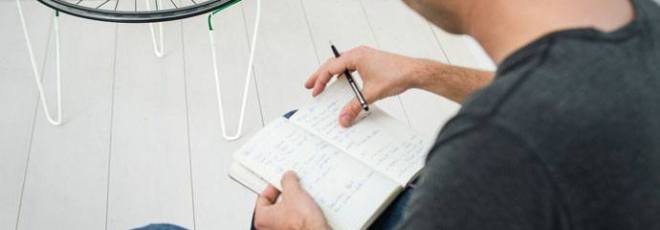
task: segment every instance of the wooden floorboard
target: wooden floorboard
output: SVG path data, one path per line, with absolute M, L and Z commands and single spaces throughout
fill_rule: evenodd
M 30 149 L 38 95 L 32 70 L 15 2 L 11 1 L 0 2 L 0 28 L 4 29 L 0 40 L 0 49 L 3 53 L 0 57 L 0 107 L 3 112 L 0 115 L 0 180 L 2 184 L 0 191 L 0 229 L 15 229 L 18 215 L 29 153 Z M 35 2 L 23 2 L 24 11 L 32 42 L 39 71 L 43 73 L 47 47 L 49 43 L 49 37 L 52 15 L 50 11 Z M 47 81 L 52 84 L 52 77 Z
M 222 135 L 217 103 L 215 85 L 206 17 L 196 17 L 183 22 L 185 62 L 185 73 L 187 94 L 192 174 L 195 203 L 196 229 L 248 229 L 255 198 L 254 194 L 229 178 L 228 170 L 232 160 L 233 152 L 263 126 L 254 78 L 250 84 L 248 100 L 243 129 L 243 137 L 236 141 L 226 141 Z M 217 49 L 219 75 L 228 134 L 232 135 L 236 132 L 239 116 L 245 76 L 248 64 L 249 44 L 243 10 L 242 2 L 213 17 L 215 28 L 214 32 Z
M 256 83 L 259 94 L 261 108 L 265 122 L 271 121 L 275 118 L 310 101 L 310 93 L 303 86 L 306 79 L 318 66 L 317 56 L 305 21 L 305 17 L 299 0 L 286 0 L 272 1 L 262 0 L 262 18 L 257 47 L 257 54 L 255 62 Z M 252 26 L 254 21 L 256 1 L 245 1 L 245 13 L 250 35 L 252 34 Z
M 123 24 L 119 26 L 115 70 L 114 104 L 112 126 L 107 224 L 107 229 L 128 229 L 148 223 L 173 222 L 188 228 L 193 228 L 191 179 L 189 162 L 183 58 L 180 22 L 165 23 L 165 56 L 161 58 L 154 57 L 147 24 Z
M 109 148 L 110 122 L 116 25 L 89 21 L 62 14 L 60 20 L 63 98 L 64 108 L 64 124 L 60 126 L 52 126 L 47 122 L 42 109 L 38 112 L 30 156 L 29 169 L 26 179 L 19 225 L 19 229 L 47 229 L 57 226 L 62 229 L 103 229 L 105 224 L 107 173 Z M 45 78 L 49 80 L 55 77 L 55 68 L 45 68 Z

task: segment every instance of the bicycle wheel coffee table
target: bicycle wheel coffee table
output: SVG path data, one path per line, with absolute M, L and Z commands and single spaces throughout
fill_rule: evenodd
M 218 74 L 214 37 L 213 33 L 212 16 L 218 13 L 224 9 L 241 1 L 242 0 L 91 0 L 37 0 L 41 3 L 55 10 L 54 28 L 55 32 L 56 66 L 57 119 L 53 118 L 48 108 L 45 95 L 35 59 L 21 4 L 21 0 L 16 0 L 17 7 L 31 63 L 43 110 L 49 123 L 56 126 L 62 124 L 61 78 L 60 58 L 59 17 L 61 12 L 78 17 L 95 20 L 119 23 L 149 23 L 154 51 L 156 57 L 162 57 L 164 53 L 163 31 L 162 22 L 182 19 L 208 13 L 208 23 L 209 35 L 216 87 L 216 91 L 218 103 L 218 109 L 223 137 L 228 140 L 235 140 L 241 136 L 253 63 L 260 18 L 261 0 L 257 0 L 256 16 L 245 80 L 241 108 L 237 130 L 234 135 L 229 135 L 226 130 L 220 85 Z M 152 23 L 159 23 L 159 46 L 156 42 L 156 34 Z
M 76 16 L 91 19 L 104 21 L 126 23 L 143 23 L 167 21 L 186 18 L 209 12 L 217 9 L 227 7 L 241 0 L 164 0 L 146 0 L 106 0 L 94 1 L 72 0 L 68 1 L 64 0 L 38 0 L 39 2 L 56 10 Z

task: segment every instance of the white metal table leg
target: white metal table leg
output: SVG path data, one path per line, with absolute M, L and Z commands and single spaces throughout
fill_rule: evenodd
M 48 108 L 44 90 L 42 83 L 33 52 L 33 51 L 22 8 L 20 0 L 16 0 L 17 7 L 26 43 L 34 77 L 38 90 L 41 104 L 45 115 L 49 123 L 53 125 L 58 125 L 62 124 L 62 107 L 61 84 L 60 40 L 59 31 L 59 24 L 58 20 L 59 16 L 57 12 L 53 21 L 55 33 L 56 57 L 56 83 L 57 105 L 57 119 L 53 118 Z
M 224 108 L 222 102 L 222 92 L 220 88 L 220 83 L 217 64 L 217 59 L 215 41 L 213 31 L 211 24 L 211 17 L 215 12 L 209 15 L 209 37 L 211 46 L 211 50 L 216 88 L 216 92 L 218 103 L 218 111 L 221 123 L 221 127 L 223 136 L 226 140 L 235 140 L 241 137 L 247 103 L 248 93 L 249 92 L 250 80 L 252 76 L 252 72 L 255 52 L 256 42 L 258 36 L 258 32 L 261 12 L 260 13 L 261 8 L 260 4 L 261 0 L 256 0 L 257 2 L 256 17 L 254 25 L 254 30 L 252 34 L 250 53 L 245 79 L 242 97 L 241 109 L 239 118 L 237 132 L 233 135 L 228 135 L 226 128 L 226 124 L 224 116 Z
M 161 22 L 157 23 L 159 28 L 157 29 L 159 30 L 158 34 L 159 46 L 157 43 L 156 35 L 154 25 L 154 23 L 149 23 L 149 27 L 151 35 L 154 52 L 155 55 L 160 58 L 164 56 L 164 41 L 163 28 L 163 24 L 164 23 Z M 146 6 L 147 4 L 147 9 L 150 10 L 151 9 L 149 0 L 145 0 Z M 162 1 L 158 0 L 158 5 L 162 5 Z
M 156 40 L 155 31 L 153 23 L 150 23 L 149 26 L 151 33 L 152 41 L 154 52 L 155 55 L 160 58 L 164 56 L 164 44 L 163 27 L 162 22 L 158 22 L 160 23 L 157 23 L 159 28 L 159 40 L 160 46 L 158 46 Z

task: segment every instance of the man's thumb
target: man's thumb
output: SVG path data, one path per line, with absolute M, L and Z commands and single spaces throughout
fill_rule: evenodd
M 339 122 L 341 126 L 346 127 L 351 126 L 361 111 L 362 107 L 358 99 L 354 98 L 341 110 L 339 117 Z M 366 101 L 370 104 L 374 103 L 378 99 L 375 94 L 370 91 L 366 90 L 362 92 L 364 96 Z
M 302 191 L 299 180 L 295 172 L 291 171 L 287 171 L 283 176 L 281 181 L 282 187 L 284 193 L 295 193 L 301 191 Z

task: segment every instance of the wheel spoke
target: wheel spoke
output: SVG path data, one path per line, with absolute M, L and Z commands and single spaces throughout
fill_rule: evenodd
M 101 4 L 96 7 L 96 9 L 98 9 L 104 5 L 111 0 L 105 0 L 105 1 L 101 3 Z

